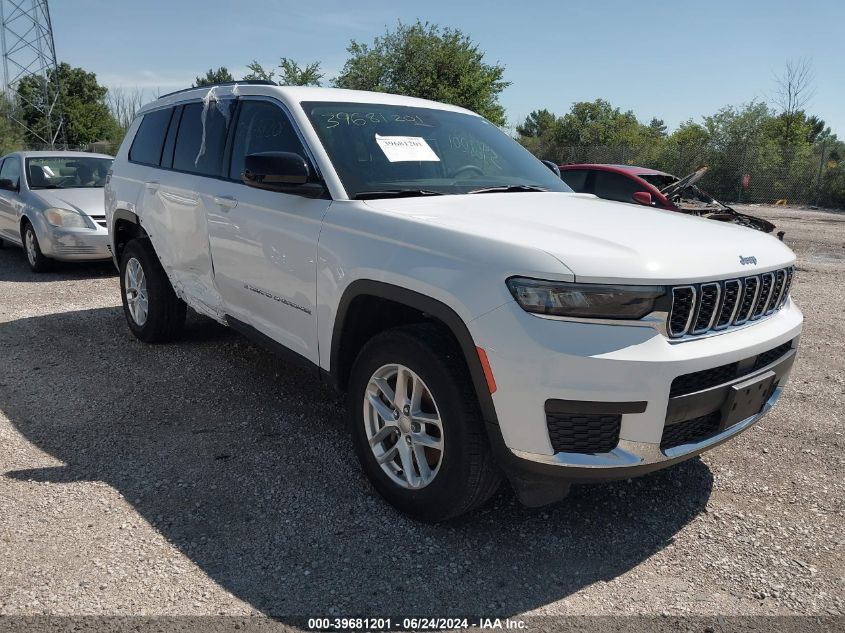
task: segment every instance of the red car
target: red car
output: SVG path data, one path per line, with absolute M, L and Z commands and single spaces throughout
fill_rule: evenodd
M 576 192 L 593 194 L 601 198 L 686 213 L 721 221 L 726 221 L 755 228 L 770 234 L 776 226 L 763 219 L 741 213 L 718 201 L 695 185 L 707 171 L 705 166 L 682 179 L 664 172 L 636 166 L 599 164 L 560 164 L 561 178 Z

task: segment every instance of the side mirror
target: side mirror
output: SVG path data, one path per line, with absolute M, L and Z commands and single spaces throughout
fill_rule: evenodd
M 19 189 L 12 180 L 8 179 L 0 179 L 0 189 L 5 190 L 12 191 L 16 191 Z
M 643 191 L 639 191 L 632 194 L 634 201 L 640 204 L 647 206 L 651 206 L 653 202 L 651 193 Z
M 559 178 L 561 177 L 561 173 L 560 169 L 558 165 L 552 161 L 548 160 L 542 160 L 541 162 L 545 165 Z
M 261 152 L 245 156 L 244 170 L 242 178 L 244 183 L 249 186 L 274 191 L 307 195 L 321 194 L 325 189 L 322 183 L 313 180 L 310 167 L 305 159 L 298 154 L 289 152 Z

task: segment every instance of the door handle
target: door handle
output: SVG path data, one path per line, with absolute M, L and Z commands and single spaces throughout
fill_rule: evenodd
M 237 199 L 230 196 L 214 196 L 213 201 L 225 210 L 231 209 L 236 207 L 238 203 Z
M 145 184 L 146 189 L 152 192 L 153 192 L 157 191 L 160 185 L 161 184 L 157 181 L 147 181 Z

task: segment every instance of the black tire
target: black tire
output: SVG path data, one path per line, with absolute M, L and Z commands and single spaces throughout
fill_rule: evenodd
M 470 511 L 484 503 L 495 493 L 503 478 L 492 457 L 477 399 L 460 350 L 455 342 L 442 328 L 432 324 L 418 324 L 389 330 L 374 337 L 363 347 L 352 368 L 348 392 L 348 408 L 352 437 L 356 452 L 366 474 L 377 491 L 396 508 L 416 519 L 432 523 L 442 521 Z M 430 484 L 418 489 L 404 488 L 392 480 L 378 463 L 369 443 L 365 426 L 364 401 L 370 379 L 379 368 L 393 363 L 405 366 L 422 379 L 436 402 L 442 425 L 443 451 L 439 469 Z
M 25 221 L 21 235 L 22 237 L 24 251 L 29 265 L 32 271 L 36 273 L 40 273 L 48 271 L 51 266 L 52 261 L 42 253 L 38 239 L 34 229 L 32 225 L 29 221 Z M 30 249 L 29 243 L 30 238 L 32 241 L 32 248 Z
M 186 316 L 186 304 L 178 298 L 148 238 L 131 240 L 126 246 L 121 256 L 120 265 L 120 279 L 121 295 L 125 317 L 130 329 L 137 338 L 147 343 L 167 342 L 176 339 L 182 331 Z M 137 262 L 143 272 L 146 285 L 147 307 L 146 318 L 138 322 L 132 312 L 127 295 L 127 268 L 132 260 Z

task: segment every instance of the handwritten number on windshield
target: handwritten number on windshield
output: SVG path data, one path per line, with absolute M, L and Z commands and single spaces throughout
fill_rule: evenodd
M 373 112 L 337 112 L 332 114 L 323 115 L 326 119 L 325 129 L 331 129 L 340 126 L 354 126 L 361 127 L 369 125 L 378 125 L 384 123 L 406 123 L 414 125 L 425 125 L 423 119 L 416 115 L 406 115 L 394 114 L 387 116 L 381 113 Z

